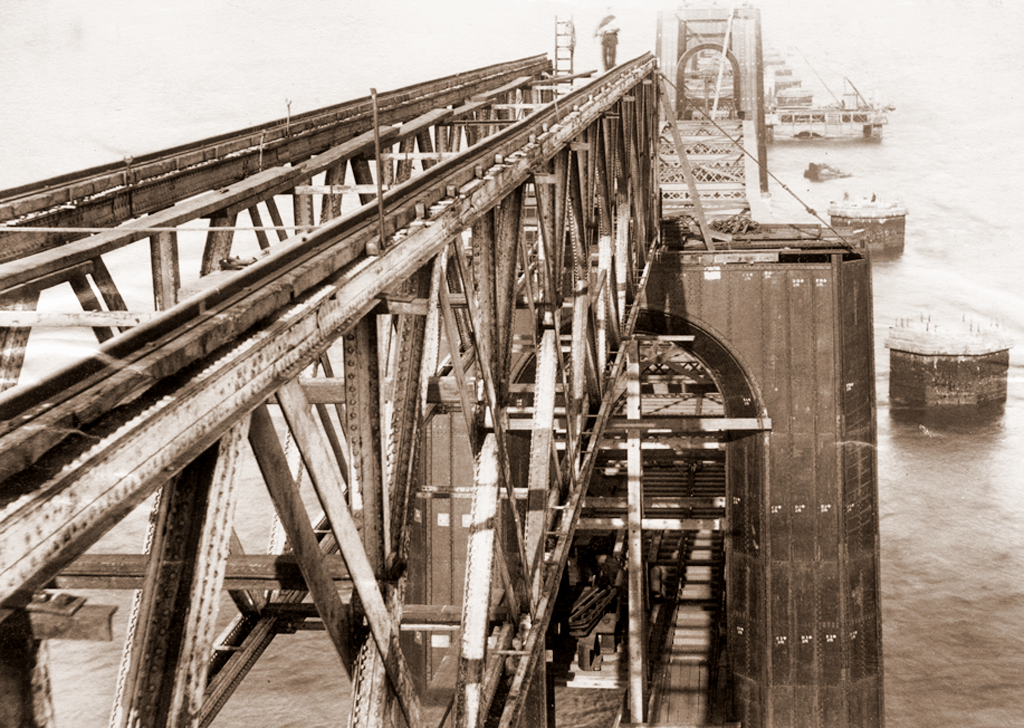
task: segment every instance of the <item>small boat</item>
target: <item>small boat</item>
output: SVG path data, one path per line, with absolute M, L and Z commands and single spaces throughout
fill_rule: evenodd
M 808 168 L 804 171 L 803 176 L 812 181 L 824 181 L 832 179 L 851 177 L 851 173 L 846 173 L 830 165 L 826 164 L 809 163 Z

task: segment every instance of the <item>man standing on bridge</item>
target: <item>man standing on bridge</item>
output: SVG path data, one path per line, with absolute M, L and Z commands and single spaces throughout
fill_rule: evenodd
M 616 50 L 619 28 L 615 17 L 609 8 L 608 13 L 600 22 L 595 32 L 595 37 L 600 37 L 602 46 L 602 59 L 605 72 L 616 66 Z

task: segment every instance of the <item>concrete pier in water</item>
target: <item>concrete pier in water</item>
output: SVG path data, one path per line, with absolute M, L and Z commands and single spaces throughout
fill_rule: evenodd
M 828 209 L 831 226 L 839 228 L 851 228 L 873 254 L 898 255 L 904 250 L 907 207 L 901 203 L 896 201 L 879 201 L 873 200 L 844 200 L 831 203 Z
M 936 407 L 1000 405 L 1006 401 L 1010 341 L 996 325 L 963 322 L 954 325 L 936 324 L 927 321 L 910 321 L 890 328 L 885 344 L 890 351 L 890 400 L 894 408 L 922 409 Z

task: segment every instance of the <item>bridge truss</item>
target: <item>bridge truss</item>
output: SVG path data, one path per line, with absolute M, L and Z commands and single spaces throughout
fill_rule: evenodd
M 99 352 L 29 386 L 12 387 L 0 396 L 0 595 L 5 639 L 32 644 L 41 626 L 37 594 L 56 586 L 137 587 L 113 715 L 115 726 L 207 726 L 276 635 L 306 628 L 326 629 L 352 687 L 351 725 L 432 724 L 399 643 L 406 593 L 413 492 L 423 484 L 424 435 L 439 412 L 461 412 L 473 454 L 472 505 L 454 699 L 455 726 L 477 726 L 489 714 L 510 727 L 544 715 L 545 636 L 605 427 L 640 354 L 632 336 L 658 239 L 658 88 L 654 57 L 643 55 L 549 105 L 540 102 L 547 61 L 536 57 L 386 94 L 159 155 L 15 190 L 0 201 L 2 219 L 3 372 L 9 387 L 17 380 L 31 328 L 55 322 L 37 307 L 41 292 L 70 284 L 84 311 L 66 314 L 64 322 L 93 328 L 102 343 Z M 258 472 L 284 536 L 267 554 L 242 554 L 234 518 L 245 472 Z M 149 247 L 155 312 L 129 312 L 103 256 L 137 242 Z M 146 553 L 96 556 L 89 547 L 157 492 Z M 194 294 L 182 288 L 177 229 L 200 219 L 209 220 Z M 531 418 L 528 468 L 510 462 L 510 407 L 513 389 Z M 261 253 L 249 262 L 232 255 L 240 213 L 247 213 Z M 30 674 L 6 678 L 8 708 L 45 715 L 26 696 Z M 237 611 L 226 630 L 214 635 L 224 591 Z M 288 196 L 294 211 L 289 226 L 276 200 Z M 344 213 L 344 201 L 359 195 L 360 205 Z

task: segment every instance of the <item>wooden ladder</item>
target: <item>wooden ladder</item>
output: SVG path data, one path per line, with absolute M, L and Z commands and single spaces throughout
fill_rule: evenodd
M 560 19 L 556 17 L 556 25 L 554 71 L 556 76 L 571 76 L 574 72 L 574 66 L 573 62 L 576 39 L 573 19 Z

